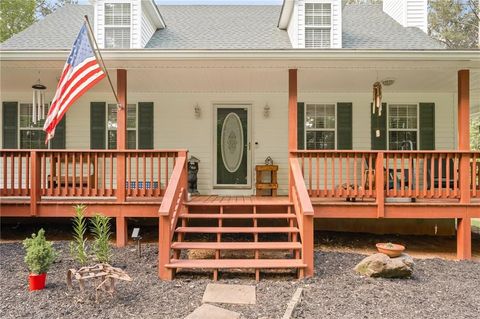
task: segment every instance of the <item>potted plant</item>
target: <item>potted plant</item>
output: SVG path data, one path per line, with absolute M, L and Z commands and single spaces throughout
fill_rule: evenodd
M 390 257 L 396 257 L 400 256 L 405 249 L 404 245 L 394 244 L 389 242 L 387 243 L 377 243 L 376 246 L 378 251 L 387 255 Z
M 46 241 L 44 229 L 40 229 L 37 234 L 32 234 L 31 238 L 27 238 L 22 242 L 26 252 L 24 260 L 30 272 L 29 279 L 29 287 L 31 291 L 45 289 L 46 274 L 52 264 L 55 260 L 57 254 L 55 250 L 52 246 L 52 242 Z

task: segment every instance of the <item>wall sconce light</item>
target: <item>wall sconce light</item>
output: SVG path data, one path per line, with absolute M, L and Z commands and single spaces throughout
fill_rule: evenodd
M 264 107 L 263 114 L 265 118 L 268 118 L 270 115 L 270 105 L 269 107 L 268 102 Z
M 196 118 L 199 118 L 201 115 L 201 109 L 198 103 L 194 106 L 194 114 Z

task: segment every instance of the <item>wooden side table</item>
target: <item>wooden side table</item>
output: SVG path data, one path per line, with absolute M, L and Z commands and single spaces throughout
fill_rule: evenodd
M 278 185 L 277 176 L 278 169 L 278 165 L 256 165 L 255 169 L 256 171 L 256 194 L 260 196 L 263 191 L 270 191 L 271 195 L 265 195 L 268 196 L 277 196 Z M 269 172 L 269 181 L 264 180 L 265 175 L 264 172 Z

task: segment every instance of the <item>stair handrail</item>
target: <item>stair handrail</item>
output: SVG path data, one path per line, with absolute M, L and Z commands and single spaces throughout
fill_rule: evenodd
M 314 273 L 314 257 L 313 253 L 314 247 L 314 228 L 313 224 L 314 210 L 305 183 L 300 165 L 296 156 L 294 155 L 289 158 L 290 176 L 290 199 L 293 204 L 302 245 L 301 256 L 303 262 L 306 266 L 305 268 L 300 270 L 300 277 L 311 277 Z
M 171 243 L 173 239 L 174 231 L 179 215 L 185 207 L 184 202 L 186 201 L 187 191 L 187 151 L 179 151 L 168 186 L 167 186 L 159 211 L 159 277 L 163 279 L 172 279 L 173 275 L 172 270 L 167 268 L 166 265 L 171 261 Z
M 181 151 L 178 155 L 170 180 L 165 192 L 159 211 L 159 216 L 169 217 L 170 227 L 170 237 L 173 237 L 173 232 L 179 213 L 181 210 L 186 197 L 187 179 L 187 151 Z
M 313 206 L 310 199 L 299 163 L 296 157 L 292 157 L 289 159 L 290 163 L 290 168 L 292 183 L 291 188 L 292 186 L 292 196 L 294 193 L 297 197 L 298 207 L 302 216 L 310 216 L 308 215 L 314 216 L 314 211 Z

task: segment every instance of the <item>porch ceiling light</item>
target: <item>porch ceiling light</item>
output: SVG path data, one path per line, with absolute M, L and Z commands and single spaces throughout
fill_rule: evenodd
M 38 121 L 46 119 L 45 118 L 46 105 L 45 96 L 45 92 L 47 88 L 46 86 L 41 83 L 40 79 L 38 79 L 37 83 L 33 85 L 32 86 L 33 91 L 32 102 L 32 120 L 33 124 L 37 124 Z
M 196 118 L 199 118 L 201 115 L 201 109 L 198 103 L 194 106 L 194 114 Z
M 385 86 L 390 86 L 394 84 L 395 83 L 395 79 L 393 78 L 385 78 L 387 79 L 383 79 L 381 82 L 382 85 Z

